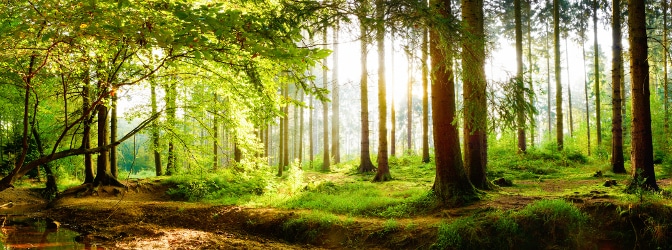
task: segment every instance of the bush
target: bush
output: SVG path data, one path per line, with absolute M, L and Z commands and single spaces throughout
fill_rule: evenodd
M 203 175 L 183 175 L 170 177 L 164 181 L 171 183 L 176 187 L 168 189 L 167 193 L 171 198 L 179 200 L 196 201 L 204 200 L 217 201 L 218 203 L 229 204 L 235 203 L 239 199 L 246 199 L 253 195 L 260 195 L 266 192 L 266 188 L 271 179 L 270 174 L 265 171 L 259 171 L 239 172 L 228 169 L 209 174 Z

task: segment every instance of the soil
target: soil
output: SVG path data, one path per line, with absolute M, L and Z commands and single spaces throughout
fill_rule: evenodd
M 124 182 L 129 189 L 82 186 L 66 191 L 50 203 L 40 197 L 38 190 L 23 188 L 8 189 L 0 193 L 0 204 L 11 202 L 13 206 L 0 207 L 0 214 L 16 213 L 51 219 L 60 222 L 62 226 L 82 233 L 76 240 L 82 243 L 121 249 L 312 249 L 356 248 L 377 249 L 402 248 L 429 248 L 436 239 L 437 225 L 441 222 L 493 209 L 511 210 L 520 209 L 536 200 L 560 197 L 585 207 L 614 200 L 598 191 L 565 194 L 572 187 L 599 185 L 605 181 L 598 178 L 579 182 L 565 182 L 561 180 L 548 180 L 543 182 L 521 181 L 517 185 L 538 185 L 548 196 L 537 196 L 520 195 L 516 190 L 517 186 L 502 188 L 488 194 L 488 199 L 458 208 L 445 208 L 418 217 L 396 219 L 399 225 L 405 225 L 405 230 L 390 230 L 385 227 L 386 218 L 348 218 L 354 221 L 346 226 L 336 224 L 312 237 L 307 236 L 305 231 L 291 236 L 282 228 L 285 221 L 305 211 L 229 206 L 214 206 L 209 204 L 173 201 L 166 194 L 167 186 L 156 180 L 133 180 Z M 669 180 L 659 180 L 660 188 L 666 188 L 671 184 Z

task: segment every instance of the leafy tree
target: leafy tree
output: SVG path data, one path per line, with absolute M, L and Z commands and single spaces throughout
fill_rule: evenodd
M 360 24 L 360 37 L 361 53 L 360 57 L 361 67 L 360 85 L 361 125 L 361 137 L 360 160 L 359 172 L 361 173 L 374 171 L 376 169 L 371 160 L 370 156 L 369 123 L 368 100 L 368 45 L 370 42 L 368 33 L 369 19 L 368 15 L 371 10 L 370 2 L 367 0 L 359 1 L 359 4 L 356 14 Z
M 375 23 L 376 31 L 376 39 L 378 55 L 378 109 L 379 115 L 378 130 L 378 156 L 377 161 L 378 165 L 377 172 L 373 180 L 375 182 L 379 182 L 391 180 L 391 176 L 389 170 L 388 160 L 387 125 L 387 105 L 386 92 L 385 69 L 385 47 L 384 43 L 385 31 L 384 21 L 385 13 L 385 1 L 381 0 L 376 0 L 375 4 L 376 24 Z

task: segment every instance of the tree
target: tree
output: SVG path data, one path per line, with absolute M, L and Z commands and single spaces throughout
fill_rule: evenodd
M 177 92 L 176 85 L 175 81 L 171 79 L 167 83 L 165 90 L 166 95 L 165 96 L 167 108 L 166 115 L 167 122 L 170 129 L 175 129 L 176 118 L 176 114 L 177 104 L 176 106 Z M 175 133 L 170 133 L 168 137 L 168 153 L 166 169 L 166 175 L 170 176 L 177 173 L 177 154 L 175 146 Z
M 154 159 L 154 163 L 155 173 L 157 177 L 163 175 L 163 171 L 161 162 L 160 145 L 160 138 L 159 125 L 156 119 L 152 122 L 151 129 L 152 151 Z M 154 77 L 149 79 L 150 89 L 150 93 L 151 111 L 152 115 L 159 115 L 158 111 L 156 93 L 156 82 Z
M 323 111 L 323 160 L 322 171 L 329 171 L 330 167 L 329 144 L 329 135 L 328 112 L 328 108 L 327 101 L 323 99 L 322 103 Z M 327 69 L 323 68 L 322 72 L 323 88 L 326 89 L 328 88 L 327 75 Z M 323 41 L 326 50 L 327 38 L 327 31 L 325 28 L 323 31 Z M 326 65 L 326 59 L 324 59 L 324 65 Z
M 414 56 L 413 51 L 409 49 L 407 53 L 409 60 L 408 74 L 407 97 L 407 114 L 406 121 L 407 119 L 406 128 L 407 139 L 406 137 L 407 145 L 407 152 L 413 152 L 412 143 L 412 126 L 413 122 L 412 120 L 413 114 L 412 110 L 413 104 L 412 92 L 413 84 L 413 75 L 414 59 L 413 61 Z
M 621 91 L 621 69 L 623 66 L 622 58 L 621 13 L 620 0 L 613 0 L 612 23 L 612 37 L 613 41 L 612 50 L 612 130 L 612 150 L 611 159 L 612 171 L 615 173 L 625 173 L 623 150 L 622 115 L 621 110 L 622 106 Z
M 82 111 L 86 113 L 86 115 L 83 115 L 82 127 L 83 125 L 82 140 L 82 148 L 86 150 L 91 149 L 91 126 L 92 120 L 91 116 L 92 110 L 90 106 L 90 100 L 89 75 L 88 71 L 85 71 L 84 82 L 81 92 L 82 100 Z M 84 170 L 85 178 L 84 183 L 93 183 L 94 177 L 94 173 L 92 157 L 92 153 L 84 153 Z
M 422 95 L 422 162 L 426 163 L 430 162 L 429 151 L 429 92 L 429 72 L 427 63 L 428 57 L 428 29 L 423 27 L 422 32 L 422 40 L 421 44 L 422 56 L 422 86 L 423 90 Z
M 397 124 L 396 117 L 396 107 L 395 109 L 396 104 L 394 99 L 395 95 L 394 94 L 396 86 L 396 82 L 393 76 L 390 83 L 392 90 L 389 92 L 394 93 L 390 97 L 390 104 L 391 108 L 390 115 L 391 120 L 390 139 L 390 155 L 395 157 L 396 153 L 396 127 L 397 129 L 396 122 Z M 390 56 L 391 72 L 395 72 L 394 63 L 394 33 L 390 31 L 391 43 L 391 51 Z
M 386 93 L 385 70 L 385 47 L 384 43 L 385 31 L 384 21 L 385 13 L 385 0 L 376 0 L 376 40 L 378 51 L 378 103 L 379 121 L 378 125 L 379 131 L 378 157 L 377 161 L 378 165 L 377 172 L 373 180 L 375 182 L 379 182 L 391 180 L 391 175 L 389 171 L 388 161 L 387 124 L 387 102 Z
M 435 151 L 436 174 L 432 190 L 439 199 L 444 202 L 460 202 L 475 196 L 476 192 L 465 171 L 462 160 L 457 127 L 454 122 L 456 113 L 455 90 L 452 68 L 452 48 L 447 36 L 440 36 L 447 33 L 447 27 L 434 24 L 429 27 L 429 39 L 432 73 L 432 82 L 431 89 L 432 93 L 433 125 L 434 131 L 433 135 Z M 439 16 L 437 22 L 452 21 L 451 0 L 431 0 L 430 5 Z
M 339 51 L 338 49 L 339 39 L 338 35 L 339 31 L 339 27 L 338 23 L 334 25 L 333 34 L 333 53 L 332 51 L 333 59 L 332 78 L 332 137 L 331 145 L 332 154 L 330 155 L 334 158 L 333 164 L 337 164 L 340 163 L 340 129 L 339 118 L 340 114 L 339 105 L 340 105 L 339 98 L 339 93 L 338 70 L 338 55 Z
M 650 94 L 649 81 L 649 66 L 648 61 L 646 25 L 645 2 L 638 0 L 628 0 L 628 26 L 630 53 L 632 114 L 632 126 L 631 130 L 632 142 L 631 160 L 632 164 L 632 170 L 631 174 L 634 180 L 631 183 L 631 187 L 637 187 L 639 180 L 643 182 L 641 187 L 647 189 L 658 190 L 655 174 L 653 160 L 653 151 L 651 125 Z
M 516 83 L 516 91 L 515 89 L 516 100 L 520 101 L 524 101 L 524 90 L 523 72 L 522 25 L 522 6 L 521 0 L 514 0 L 515 31 L 515 38 L 516 60 L 517 64 Z M 518 109 L 516 112 L 517 121 L 516 119 L 517 130 L 518 150 L 519 153 L 525 153 L 527 147 L 525 129 L 525 111 L 521 105 L 517 105 Z
M 369 38 L 367 32 L 368 32 L 367 13 L 369 13 L 370 5 L 368 0 L 359 1 L 359 11 L 357 15 L 360 23 L 360 37 L 361 53 L 360 58 L 361 66 L 360 85 L 361 127 L 360 165 L 358 169 L 360 173 L 376 171 L 376 169 L 371 160 L 370 156 L 369 123 L 368 100 L 368 51 Z
M 117 115 L 117 97 L 115 93 L 113 93 L 111 99 L 111 106 L 110 129 L 110 141 L 113 145 L 117 139 L 118 120 Z M 118 169 L 117 150 L 117 146 L 112 146 L 110 150 L 110 172 L 113 177 L 118 178 Z
M 554 40 L 554 58 L 556 90 L 556 101 L 555 105 L 556 109 L 556 139 L 558 150 L 562 150 L 564 142 L 563 120 L 562 107 L 562 88 L 561 75 L 560 52 L 560 8 L 559 4 L 560 0 L 553 0 L 553 24 L 554 32 L 553 30 Z
M 490 184 L 487 179 L 486 173 L 487 159 L 487 114 L 486 83 L 484 66 L 485 64 L 485 40 L 483 14 L 483 0 L 467 0 L 462 3 L 462 16 L 467 37 L 462 44 L 462 54 L 464 109 L 464 138 L 465 148 L 464 152 L 465 164 L 469 177 L 474 186 L 481 189 L 490 189 Z
M 596 129 L 597 145 L 600 146 L 602 142 L 601 127 L 601 114 L 600 91 L 600 81 L 599 54 L 599 50 L 597 30 L 597 13 L 599 5 L 598 4 L 598 0 L 593 0 L 593 10 L 592 14 L 594 30 L 594 45 L 595 51 L 594 55 L 595 79 L 595 98 L 596 108 L 595 106 L 596 114 Z

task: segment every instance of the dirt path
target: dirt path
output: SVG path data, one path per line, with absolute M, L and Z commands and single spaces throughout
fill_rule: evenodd
M 336 224 L 320 232 L 319 238 L 307 239 L 298 235 L 285 235 L 287 230 L 282 230 L 285 222 L 307 211 L 294 211 L 266 208 L 248 208 L 232 206 L 214 206 L 207 204 L 171 201 L 166 194 L 167 186 L 158 181 L 131 181 L 126 183 L 129 188 L 125 191 L 107 187 L 91 192 L 69 192 L 48 205 L 35 190 L 17 188 L 0 192 L 0 205 L 12 201 L 13 208 L 0 208 L 0 213 L 30 213 L 34 216 L 54 219 L 66 227 L 82 233 L 77 240 L 83 243 L 126 249 L 292 249 L 347 248 L 389 248 L 396 247 L 427 248 L 435 241 L 437 224 L 491 209 L 512 210 L 520 209 L 538 199 L 563 198 L 579 203 L 597 202 L 609 198 L 600 196 L 601 191 L 592 191 L 600 188 L 601 179 L 591 179 L 586 181 L 567 183 L 561 180 L 549 180 L 544 182 L 522 181 L 516 186 L 489 192 L 486 199 L 464 207 L 445 209 L 421 216 L 396 219 L 400 227 L 392 231 L 385 228 L 386 218 L 341 218 L 352 221 L 346 226 Z M 532 186 L 551 196 L 533 196 L 522 193 L 521 186 Z M 660 180 L 661 187 L 669 185 L 670 180 Z M 303 233 L 308 234 L 313 228 L 307 228 Z M 573 189 L 584 190 L 579 192 L 566 191 Z M 296 240 L 289 242 L 282 239 Z M 579 189 L 586 186 L 590 188 Z

